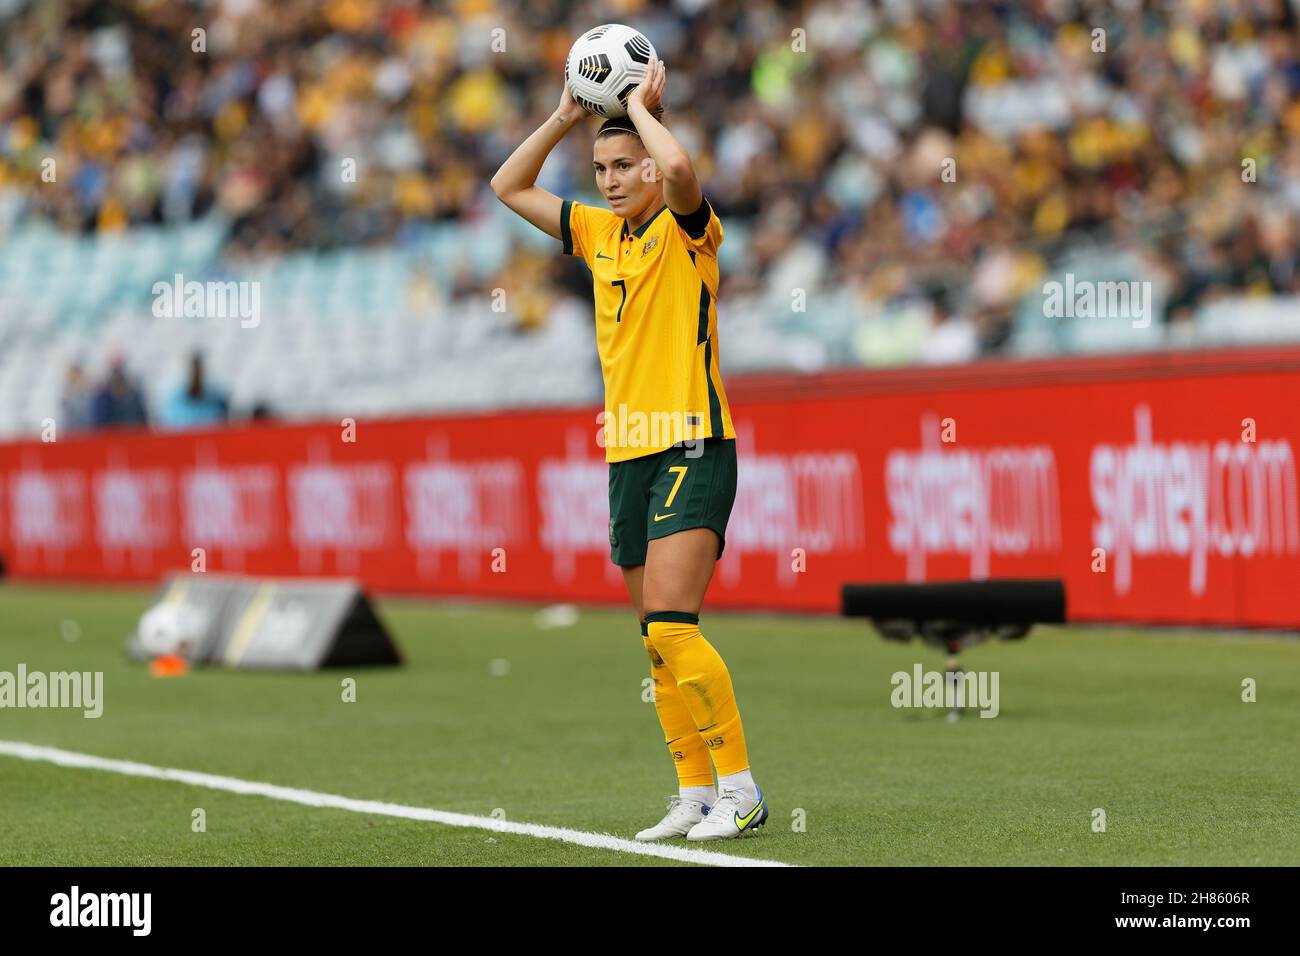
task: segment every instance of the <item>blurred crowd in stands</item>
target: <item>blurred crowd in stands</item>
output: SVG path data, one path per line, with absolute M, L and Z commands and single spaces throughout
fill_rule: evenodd
M 1158 321 L 1175 324 L 1215 296 L 1300 294 L 1300 37 L 1295 0 L 1159 0 L 976 2 L 912 0 L 615 0 L 602 4 L 548 0 L 214 0 L 202 3 L 177 0 L 0 0 L 0 230 L 19 216 L 45 216 L 72 232 L 112 232 L 139 223 L 178 223 L 216 211 L 230 222 L 225 252 L 233 261 L 299 250 L 400 244 L 432 223 L 474 225 L 497 213 L 487 180 L 505 156 L 554 110 L 567 48 L 581 31 L 609 19 L 632 24 L 650 36 L 668 67 L 667 122 L 686 146 L 727 232 L 720 306 L 785 309 L 803 291 L 808 309 L 854 316 L 856 361 L 961 361 L 1003 349 L 1020 299 L 1038 287 L 1061 254 L 1079 243 L 1108 243 L 1132 252 L 1167 291 Z M 560 302 L 590 299 L 587 273 L 549 250 L 520 242 L 505 267 L 463 262 L 432 296 L 453 306 L 508 282 L 521 291 L 514 309 L 520 329 L 539 328 Z M 590 177 L 590 135 L 572 135 L 543 170 L 542 185 L 562 195 L 596 201 Z M 924 331 L 899 344 L 887 316 L 918 314 Z M 42 159 L 56 158 L 59 188 L 42 181 Z
M 140 427 L 152 424 L 163 428 L 178 429 L 215 425 L 226 421 L 229 415 L 228 401 L 223 392 L 206 382 L 202 356 L 196 353 L 191 357 L 188 376 L 151 415 L 142 387 L 128 372 L 124 358 L 120 354 L 111 357 L 106 377 L 95 383 L 80 363 L 74 363 L 68 369 L 60 409 L 60 423 L 64 429 L 73 431 L 122 427 Z

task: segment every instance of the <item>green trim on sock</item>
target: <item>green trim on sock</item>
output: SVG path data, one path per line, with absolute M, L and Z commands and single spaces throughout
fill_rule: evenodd
M 641 631 L 642 635 L 648 637 L 648 625 L 643 619 L 640 623 Z
M 657 611 L 645 614 L 644 621 L 647 626 L 651 623 L 657 622 L 690 624 L 699 626 L 699 615 L 676 611 Z

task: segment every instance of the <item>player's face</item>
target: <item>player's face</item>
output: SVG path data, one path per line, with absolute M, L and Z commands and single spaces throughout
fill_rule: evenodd
M 597 188 L 609 203 L 612 211 L 623 218 L 634 218 L 660 197 L 662 174 L 658 171 L 638 138 L 626 135 L 612 135 L 600 138 L 594 143 L 593 162 Z

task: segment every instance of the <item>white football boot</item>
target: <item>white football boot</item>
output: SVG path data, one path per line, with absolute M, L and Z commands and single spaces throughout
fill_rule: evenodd
M 637 841 L 651 841 L 684 836 L 710 812 L 710 808 L 702 802 L 684 799 L 677 795 L 670 798 L 667 813 L 659 823 L 653 827 L 640 831 L 634 836 Z
M 687 836 L 688 841 L 697 841 L 733 838 L 744 832 L 764 825 L 768 817 L 768 810 L 761 788 L 757 787 L 758 800 L 750 799 L 743 790 L 735 789 L 724 790 L 705 817 L 688 831 Z

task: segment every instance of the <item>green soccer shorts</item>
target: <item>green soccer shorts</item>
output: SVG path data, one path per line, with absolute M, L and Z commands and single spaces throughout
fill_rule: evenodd
M 714 530 L 720 538 L 718 554 L 721 558 L 725 544 L 725 533 L 737 490 L 737 463 L 734 439 L 709 438 L 675 446 L 654 454 L 609 464 L 610 541 L 612 562 L 622 566 L 644 565 L 649 541 L 685 530 L 704 527 Z

